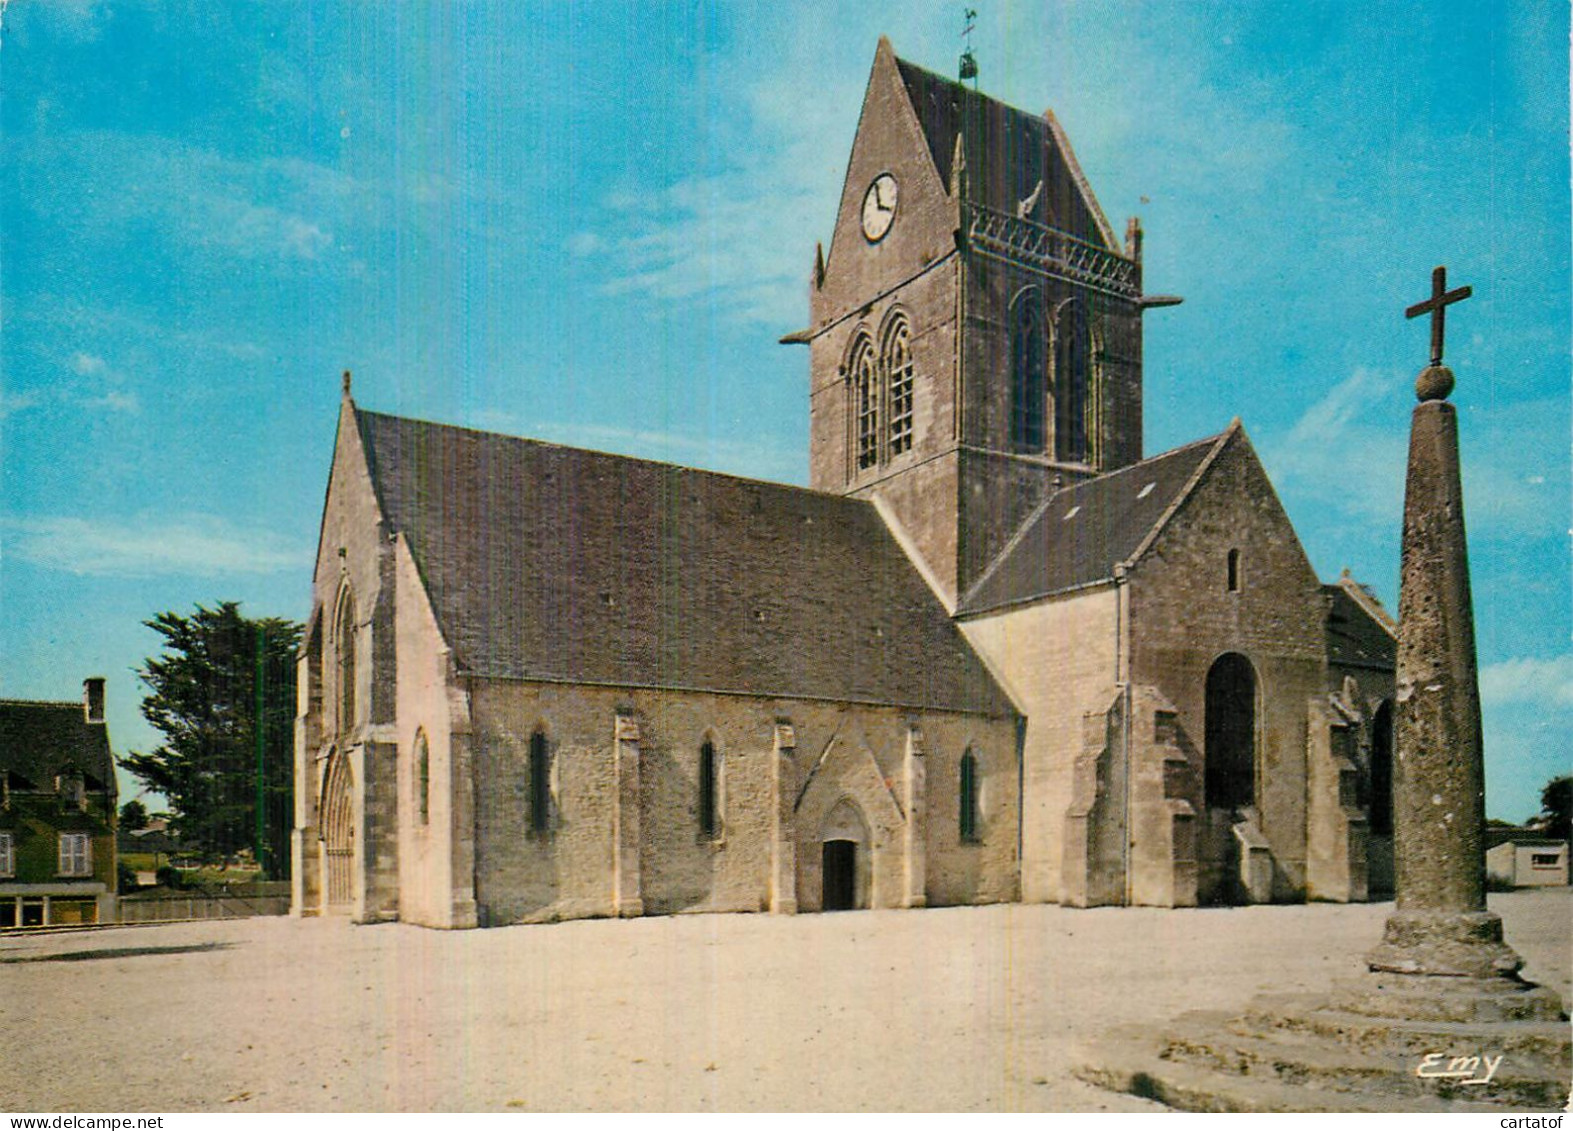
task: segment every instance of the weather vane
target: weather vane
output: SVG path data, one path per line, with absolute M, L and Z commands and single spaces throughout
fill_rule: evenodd
M 976 91 L 978 83 L 978 65 L 971 46 L 970 38 L 973 32 L 977 15 L 976 9 L 966 8 L 964 12 L 964 28 L 962 34 L 964 48 L 959 61 L 959 78 L 963 80 L 972 79 Z

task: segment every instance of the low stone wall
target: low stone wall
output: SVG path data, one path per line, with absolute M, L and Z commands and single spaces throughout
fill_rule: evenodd
M 268 893 L 267 889 L 276 885 L 248 885 L 261 891 L 242 893 L 216 891 L 167 892 L 125 895 L 119 901 L 119 921 L 123 923 L 157 922 L 202 919 L 223 919 L 288 914 L 290 900 L 287 887 L 283 894 Z

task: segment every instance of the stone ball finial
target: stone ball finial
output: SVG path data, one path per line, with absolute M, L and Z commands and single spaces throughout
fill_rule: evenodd
M 342 372 L 342 391 L 344 396 L 349 396 L 351 393 L 351 371 L 347 369 Z
M 1441 365 L 1430 365 L 1419 374 L 1415 387 L 1417 398 L 1422 402 L 1437 400 L 1444 400 L 1449 396 L 1455 385 L 1454 375 L 1448 367 Z

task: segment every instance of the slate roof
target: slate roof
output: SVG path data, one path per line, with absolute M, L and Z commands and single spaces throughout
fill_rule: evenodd
M 1185 493 L 1206 460 L 1234 434 L 1233 428 L 1217 436 L 1198 441 L 1115 471 L 1067 485 L 1050 496 L 1025 522 L 988 570 L 961 599 L 957 615 L 980 613 L 1056 594 L 1112 578 L 1116 565 L 1129 561 Z
M 1381 605 L 1372 594 L 1346 575 L 1340 582 L 1322 587 L 1331 599 L 1326 630 L 1329 663 L 1392 670 L 1396 668 L 1396 639 L 1392 631 L 1385 627 L 1368 606 L 1381 610 Z M 1360 592 L 1352 592 L 1351 587 L 1359 588 Z
M 487 677 L 720 691 L 1010 715 L 1015 711 L 869 503 L 787 486 L 356 410 L 356 418 L 382 514 L 406 538 L 449 646 L 466 670 Z
M 964 158 L 968 166 L 966 199 L 1014 215 L 1019 202 L 1032 194 L 1040 178 L 1044 183 L 1043 219 L 1046 223 L 1080 238 L 1115 250 L 1111 231 L 1081 173 L 1067 139 L 1048 115 L 1032 115 L 898 57 L 896 64 L 942 182 L 950 184 L 957 136 L 964 133 Z
M 54 702 L 0 700 L 0 770 L 10 773 L 12 788 L 52 789 L 55 774 L 73 767 L 82 771 L 86 788 L 91 792 L 113 788 L 114 766 L 107 730 L 104 724 L 87 724 L 81 702 Z
M 1543 831 L 1514 826 L 1494 825 L 1489 824 L 1485 827 L 1486 847 L 1493 848 L 1504 843 L 1513 843 L 1525 846 L 1559 847 L 1568 843 L 1561 838 L 1555 837 Z

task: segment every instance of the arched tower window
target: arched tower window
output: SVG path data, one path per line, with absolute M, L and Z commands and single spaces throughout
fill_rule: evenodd
M 976 757 L 970 749 L 963 755 L 960 763 L 958 796 L 959 804 L 958 822 L 961 842 L 974 843 L 979 840 L 981 830 L 978 774 Z
M 707 740 L 701 745 L 699 763 L 699 822 L 701 835 L 710 839 L 719 836 L 721 829 L 720 798 L 720 773 L 719 760 L 713 743 Z
M 346 588 L 341 596 L 338 618 L 336 624 L 335 643 L 339 697 L 339 734 L 346 734 L 355 723 L 357 703 L 356 696 L 357 672 L 356 666 L 355 615 L 353 594 Z
M 882 355 L 882 367 L 887 377 L 889 426 L 888 431 L 888 452 L 893 457 L 911 449 L 913 442 L 913 406 L 914 386 L 909 327 L 905 318 L 898 317 L 886 333 Z
M 1055 352 L 1054 359 L 1055 457 L 1062 460 L 1080 462 L 1086 460 L 1088 452 L 1086 418 L 1090 362 L 1089 331 L 1086 304 L 1081 298 L 1072 298 L 1061 304 L 1056 317 Z
M 1046 402 L 1047 395 L 1045 365 L 1045 329 L 1041 304 L 1030 294 L 1017 303 L 1012 320 L 1011 357 L 1011 444 L 1016 451 L 1041 452 L 1045 446 Z
M 855 438 L 855 466 L 859 471 L 876 466 L 879 454 L 879 391 L 876 379 L 876 361 L 872 343 L 867 335 L 860 335 L 854 345 L 848 370 L 854 416 Z
M 430 821 L 430 764 L 429 745 L 425 732 L 422 730 L 417 732 L 414 744 L 414 758 L 415 782 L 420 823 L 425 826 Z
M 547 738 L 543 731 L 537 730 L 531 735 L 529 755 L 529 817 L 531 831 L 544 834 L 549 828 L 551 812 L 550 779 L 550 757 Z

